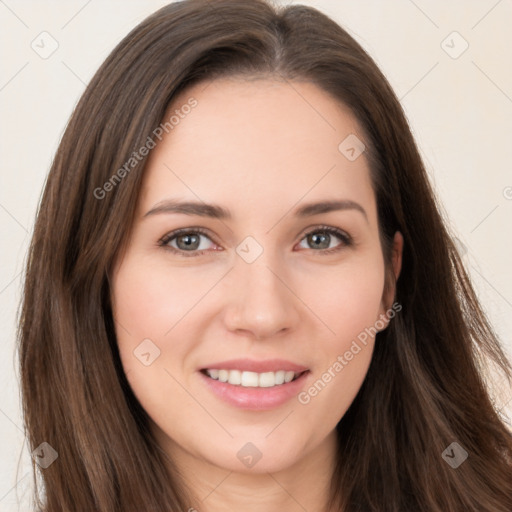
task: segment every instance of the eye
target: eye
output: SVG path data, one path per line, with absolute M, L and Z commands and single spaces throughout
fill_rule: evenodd
M 183 228 L 167 234 L 158 242 L 158 245 L 179 254 L 187 257 L 201 255 L 209 250 L 208 243 L 203 243 L 201 239 L 206 239 L 213 243 L 207 232 L 200 228 Z M 352 238 L 346 233 L 336 228 L 325 226 L 320 226 L 306 233 L 302 240 L 311 245 L 305 249 L 312 248 L 317 252 L 324 254 L 329 254 L 335 252 L 352 245 Z M 332 247 L 333 238 L 337 238 L 342 242 L 337 245 Z M 216 248 L 212 250 L 222 250 Z
M 200 228 L 187 228 L 174 231 L 164 236 L 157 244 L 185 256 L 195 256 L 207 251 L 208 249 L 208 243 L 203 243 L 201 239 L 207 239 L 211 240 L 204 230 Z
M 316 249 L 321 249 L 318 251 L 314 251 L 324 254 L 328 254 L 339 251 L 344 247 L 352 246 L 352 238 L 346 233 L 336 228 L 326 226 L 322 226 L 308 232 L 303 239 L 306 243 Z M 333 247 L 332 247 L 331 242 L 333 241 L 333 237 L 337 238 L 343 242 Z

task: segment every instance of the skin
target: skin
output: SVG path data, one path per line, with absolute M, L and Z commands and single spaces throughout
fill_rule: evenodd
M 215 361 L 237 358 L 261 359 L 284 358 L 305 366 L 311 370 L 302 389 L 306 390 L 346 352 L 359 334 L 382 318 L 393 302 L 394 287 L 384 289 L 385 267 L 379 237 L 376 203 L 365 154 L 350 162 L 337 147 L 351 132 L 363 140 L 362 132 L 350 111 L 312 83 L 262 80 L 222 79 L 192 87 L 173 100 L 169 113 L 194 97 L 198 104 L 151 152 L 145 172 L 135 220 L 127 248 L 116 263 L 112 278 L 112 296 L 120 358 L 134 393 L 152 420 L 151 428 L 160 446 L 177 464 L 198 500 L 189 507 L 208 512 L 231 510 L 258 511 L 326 510 L 327 490 L 334 466 L 336 443 L 335 426 L 344 415 L 364 380 L 372 356 L 373 338 L 308 404 L 301 404 L 295 397 L 276 409 L 261 411 L 242 410 L 220 400 L 206 387 L 198 370 Z M 233 219 L 226 220 L 172 213 L 144 215 L 156 205 L 170 198 L 218 204 L 232 211 Z M 157 243 L 174 229 L 200 227 L 207 231 L 195 256 L 176 254 Z M 305 203 L 333 199 L 357 201 L 367 215 L 353 209 L 318 214 L 307 218 L 297 218 L 293 211 Z M 338 228 L 354 238 L 351 246 L 332 234 L 327 247 L 341 249 L 328 255 L 305 235 L 317 232 L 324 225 Z M 248 264 L 235 250 L 247 236 L 252 236 L 264 250 L 254 262 Z M 147 367 L 132 354 L 142 340 L 150 338 L 161 354 Z M 244 466 L 236 454 L 248 441 L 254 444 L 263 456 L 251 469 Z M 395 278 L 399 276 L 403 241 L 399 232 L 395 234 L 392 264 Z M 185 253 L 183 238 L 167 243 Z

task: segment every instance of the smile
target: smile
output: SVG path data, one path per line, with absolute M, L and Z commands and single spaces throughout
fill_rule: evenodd
M 209 378 L 236 386 L 249 387 L 255 387 L 266 388 L 278 386 L 291 382 L 300 376 L 303 372 L 299 372 L 280 370 L 273 372 L 272 371 L 260 373 L 250 371 L 246 371 L 222 369 L 205 369 L 204 372 Z

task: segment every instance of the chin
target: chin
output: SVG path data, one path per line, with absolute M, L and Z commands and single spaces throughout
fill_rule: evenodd
M 217 446 L 218 453 L 214 453 L 210 452 L 211 462 L 216 465 L 235 472 L 250 474 L 261 474 L 278 472 L 286 469 L 294 465 L 300 459 L 299 454 L 302 450 L 297 447 L 291 446 L 290 442 L 286 443 L 277 438 L 272 441 L 264 438 L 252 437 L 253 441 L 248 441 L 252 438 L 246 435 L 241 439 L 229 440 L 228 446 Z

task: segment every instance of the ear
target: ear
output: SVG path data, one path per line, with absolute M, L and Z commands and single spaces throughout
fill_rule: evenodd
M 380 313 L 387 317 L 386 313 L 392 306 L 395 297 L 396 289 L 396 283 L 399 277 L 402 265 L 402 258 L 404 241 L 401 232 L 396 231 L 393 240 L 391 269 L 386 269 L 386 273 L 385 282 L 381 305 L 381 309 Z M 390 319 L 385 319 L 386 328 Z

